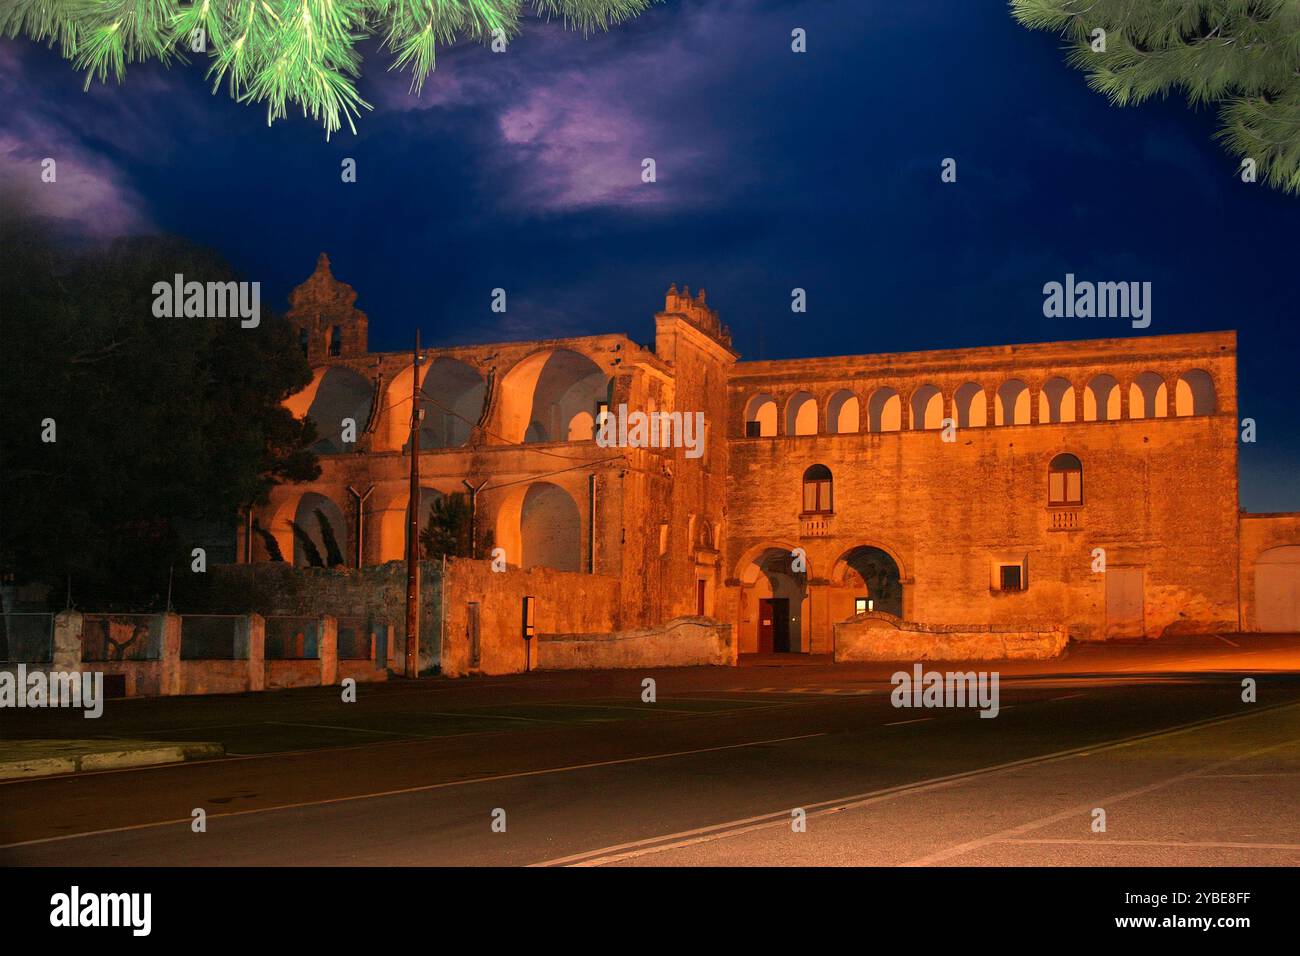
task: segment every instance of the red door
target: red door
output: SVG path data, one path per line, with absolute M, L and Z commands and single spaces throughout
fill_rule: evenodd
M 758 653 L 772 653 L 774 649 L 774 616 L 773 599 L 759 599 L 758 612 Z

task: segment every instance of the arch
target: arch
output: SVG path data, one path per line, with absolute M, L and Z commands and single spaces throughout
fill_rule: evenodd
M 817 403 L 812 393 L 801 391 L 794 394 L 787 402 L 785 416 L 785 435 L 813 435 L 818 434 Z
M 748 402 L 745 409 L 746 437 L 775 437 L 777 433 L 777 407 L 775 399 L 770 394 L 760 394 L 752 397 Z
M 423 416 L 420 431 L 421 451 L 464 446 L 468 442 L 473 427 L 481 418 L 487 395 L 486 383 L 478 371 L 467 363 L 445 356 L 438 356 L 422 363 L 420 375 L 420 399 Z M 383 416 L 376 430 L 376 450 L 408 450 L 414 366 L 408 365 L 395 375 L 384 389 Z
M 1030 393 L 1026 384 L 1018 379 L 1009 379 L 999 386 L 996 394 L 995 413 L 995 425 L 1024 425 L 1030 423 Z
M 858 433 L 860 429 L 860 405 L 858 397 L 847 389 L 836 391 L 828 400 L 826 414 L 826 431 L 831 434 L 841 434 Z
M 737 568 L 737 574 L 742 590 L 739 601 L 741 622 L 740 647 L 747 651 L 800 651 L 803 647 L 804 614 L 808 588 L 808 573 L 792 571 L 792 550 L 786 547 L 768 544 L 750 550 Z M 762 602 L 769 599 L 779 602 L 772 609 L 771 628 L 760 627 L 760 613 Z M 778 607 L 783 608 L 788 620 L 776 618 Z M 772 646 L 765 646 L 764 640 L 772 640 Z
M 1083 421 L 1109 421 L 1118 420 L 1121 414 L 1119 385 L 1114 377 L 1105 373 L 1096 376 L 1089 382 L 1084 391 Z
M 1285 545 L 1266 550 L 1257 557 L 1254 568 L 1256 625 L 1259 630 L 1269 632 L 1300 632 L 1300 545 Z
M 1164 380 L 1157 372 L 1145 371 L 1137 376 L 1129 387 L 1129 419 L 1137 419 L 1167 417 L 1168 413 L 1168 390 Z
M 535 353 L 519 361 L 502 378 L 499 392 L 501 436 L 508 441 L 519 443 L 565 441 L 584 420 L 578 418 L 584 414 L 594 417 L 601 403 L 609 403 L 613 382 L 589 357 L 568 349 L 553 349 Z M 586 436 L 594 441 L 594 431 Z
M 877 432 L 900 431 L 902 421 L 902 402 L 898 392 L 891 387 L 885 386 L 875 390 L 868 401 L 868 432 Z
M 805 470 L 802 480 L 802 514 L 820 514 L 833 513 L 833 477 L 829 468 L 821 464 L 814 464 Z
M 1194 369 L 1181 374 L 1176 381 L 1175 390 L 1175 412 L 1177 416 L 1203 415 L 1215 415 L 1217 397 L 1213 380 L 1209 373 L 1200 369 Z
M 956 424 L 958 428 L 975 427 L 985 427 L 987 423 L 987 396 L 982 386 L 974 382 L 967 382 L 959 387 L 954 393 L 953 400 Z
M 423 416 L 420 432 L 421 450 L 464 446 L 469 440 L 472 429 L 482 416 L 487 390 L 485 381 L 476 369 L 462 361 L 439 355 L 428 364 L 421 385 L 421 405 Z
M 929 384 L 919 386 L 913 391 L 910 402 L 910 427 L 914 430 L 935 430 L 942 428 L 942 420 L 944 416 L 942 394 L 936 386 Z
M 507 562 L 523 568 L 542 566 L 564 571 L 583 571 L 582 517 L 572 496 L 560 486 L 546 481 L 538 481 L 513 489 L 500 506 L 495 523 L 495 545 L 505 549 Z
M 1078 506 L 1083 504 L 1083 473 L 1081 461 L 1077 456 L 1067 453 L 1062 453 L 1055 456 L 1049 463 L 1048 486 L 1048 506 Z
M 296 567 L 322 566 L 327 567 L 346 565 L 348 552 L 348 526 L 341 509 L 327 496 L 309 491 L 299 498 L 294 510 L 293 553 L 293 562 Z
M 1075 393 L 1072 383 L 1060 376 L 1049 378 L 1039 391 L 1039 421 L 1044 424 L 1067 423 L 1076 421 Z
M 367 513 L 367 535 L 378 534 L 378 563 L 405 560 L 407 556 L 408 512 L 409 492 L 404 488 L 383 500 L 382 504 Z M 421 532 L 426 527 L 434 502 L 444 496 L 441 491 L 432 487 L 422 486 L 420 492 L 420 511 L 418 517 L 418 526 Z
M 872 545 L 858 545 L 844 552 L 835 563 L 832 579 L 835 584 L 851 589 L 862 588 L 866 592 L 864 596 L 873 602 L 871 610 L 889 613 L 899 617 L 903 616 L 903 576 L 902 567 L 893 554 L 880 547 Z
M 356 446 L 342 441 L 344 419 L 351 418 L 355 423 L 355 433 L 358 438 L 368 424 L 375 386 L 361 374 L 342 365 L 315 368 L 312 381 L 306 388 L 285 400 L 284 405 L 295 417 L 308 417 L 316 424 L 318 439 L 310 448 L 315 454 L 336 454 L 350 451 Z

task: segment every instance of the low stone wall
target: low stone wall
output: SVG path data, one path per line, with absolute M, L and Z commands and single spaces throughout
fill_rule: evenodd
M 698 617 L 682 617 L 657 626 L 614 633 L 538 635 L 537 641 L 537 668 L 550 670 L 571 669 L 647 668 L 712 665 L 733 666 L 737 663 L 737 648 L 731 626 L 708 618 Z
M 1067 627 L 1061 625 L 1043 625 L 1001 629 L 985 625 L 928 625 L 905 621 L 884 612 L 867 612 L 834 625 L 834 661 L 951 661 L 1049 659 L 1061 655 L 1068 641 Z
M 265 688 L 269 690 L 315 686 L 322 685 L 322 667 L 319 659 L 281 659 L 265 661 Z
M 256 613 L 266 616 L 328 616 L 338 619 L 367 619 L 386 624 L 389 637 L 387 667 L 400 673 L 404 669 L 406 578 L 406 563 L 396 561 L 362 568 L 297 568 L 283 562 L 210 566 L 207 575 L 191 575 L 175 599 L 178 606 L 208 613 Z M 421 561 L 420 566 L 421 619 L 420 668 L 422 674 L 439 665 L 443 586 L 440 561 Z

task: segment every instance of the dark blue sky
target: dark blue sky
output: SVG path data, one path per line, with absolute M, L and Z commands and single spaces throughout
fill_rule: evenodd
M 1238 181 L 1235 161 L 1214 143 L 1215 111 L 1190 111 L 1180 99 L 1114 109 L 1065 64 L 1058 37 L 1020 28 L 1000 2 L 784 3 L 773 0 L 683 0 L 666 4 L 609 34 L 588 38 L 532 21 L 504 55 L 473 45 L 443 52 L 421 98 L 408 96 L 406 76 L 386 73 L 387 56 L 368 48 L 361 91 L 376 108 L 329 142 L 312 122 L 296 116 L 267 129 L 264 111 L 211 95 L 199 68 L 131 67 L 125 86 L 91 87 L 55 54 L 24 41 L 0 41 L 0 172 L 31 181 L 43 156 L 61 159 L 59 194 L 39 193 L 49 212 L 73 218 L 93 234 L 156 230 L 180 233 L 220 251 L 279 308 L 325 249 L 370 316 L 372 349 L 404 349 L 418 323 L 427 343 L 446 344 L 624 331 L 645 342 L 669 282 L 706 288 L 745 357 L 792 357 L 1224 329 L 1240 331 L 1240 412 L 1258 420 L 1258 444 L 1242 446 L 1242 503 L 1253 511 L 1300 509 L 1300 429 L 1294 413 L 1300 338 L 1295 290 L 1300 199 Z M 1152 282 L 1152 325 L 1142 333 L 1120 319 L 1044 319 L 1042 286 L 1069 271 L 1083 279 Z M 790 289 L 807 289 L 809 313 L 791 315 Z M 494 286 L 510 295 L 506 317 L 488 309 Z M 342 158 L 357 159 L 358 183 L 340 182 Z M 789 51 L 793 27 L 807 30 L 808 53 Z M 640 183 L 643 157 L 657 162 L 658 183 Z M 958 162 L 956 184 L 938 178 L 945 156 Z

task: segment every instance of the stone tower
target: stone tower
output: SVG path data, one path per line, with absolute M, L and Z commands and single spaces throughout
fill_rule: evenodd
M 368 351 L 368 319 L 365 313 L 355 308 L 356 292 L 351 286 L 336 279 L 331 272 L 328 256 L 323 251 L 319 256 L 315 270 L 310 277 L 290 293 L 290 307 L 285 317 L 297 332 L 299 342 L 312 365 L 330 359 L 362 356 Z

